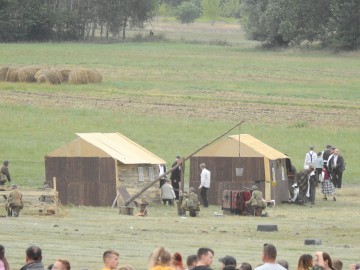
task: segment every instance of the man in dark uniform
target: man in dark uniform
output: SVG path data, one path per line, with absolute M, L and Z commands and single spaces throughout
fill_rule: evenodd
M 171 184 L 174 190 L 176 198 L 176 200 L 179 200 L 179 195 L 181 176 L 181 166 L 179 166 L 171 172 L 171 177 L 170 175 L 171 183 Z M 179 164 L 181 161 L 181 160 L 180 156 L 177 156 L 175 161 L 172 165 L 172 168 Z

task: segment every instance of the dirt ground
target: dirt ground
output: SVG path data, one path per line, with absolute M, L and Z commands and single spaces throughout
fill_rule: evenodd
M 120 265 L 131 264 L 138 270 L 147 269 L 147 257 L 156 246 L 163 245 L 171 252 L 180 252 L 184 257 L 196 253 L 198 248 L 204 246 L 213 248 L 215 252 L 213 269 L 220 269 L 218 259 L 226 255 L 233 255 L 239 263 L 246 261 L 251 263 L 253 267 L 261 263 L 261 249 L 264 243 L 273 243 L 278 249 L 278 258 L 289 261 L 291 269 L 295 269 L 299 256 L 305 253 L 314 254 L 317 249 L 327 251 L 333 259 L 338 258 L 344 262 L 344 269 L 348 269 L 349 263 L 358 262 L 360 249 L 358 242 L 360 235 L 358 227 L 360 201 L 356 189 L 344 188 L 338 192 L 337 201 L 324 201 L 318 189 L 316 204 L 303 206 L 280 204 L 266 210 L 269 216 L 265 218 L 244 216 L 219 216 L 222 207 L 213 205 L 206 209 L 201 209 L 199 217 L 193 218 L 182 218 L 177 215 L 176 208 L 155 203 L 149 206 L 149 213 L 147 217 L 120 215 L 118 208 L 88 207 L 78 207 L 70 206 L 61 209 L 58 216 L 49 216 L 39 215 L 35 207 L 25 207 L 18 218 L 6 218 L 4 209 L 0 207 L 0 217 L 1 243 L 6 247 L 6 255 L 12 269 L 18 269 L 24 264 L 25 250 L 31 244 L 39 245 L 43 250 L 43 261 L 46 266 L 61 258 L 69 259 L 73 269 L 102 269 L 102 253 L 108 249 L 114 249 L 120 252 Z M 258 224 L 265 225 L 278 225 L 278 232 L 257 232 Z M 310 238 L 321 239 L 322 245 L 304 245 L 304 240 Z M 24 191 L 24 201 L 28 199 Z
M 318 119 L 322 119 L 322 125 L 330 125 L 335 122 L 337 127 L 360 127 L 360 111 L 356 101 L 347 101 L 325 100 L 321 103 L 328 105 L 319 108 L 318 101 L 287 97 L 267 97 L 241 93 L 224 91 L 213 92 L 209 91 L 203 91 L 195 96 L 189 92 L 173 93 L 161 93 L 161 96 L 151 92 L 113 96 L 114 97 L 95 97 L 90 95 L 75 93 L 70 94 L 63 92 L 46 93 L 34 91 L 29 92 L 12 90 L 2 91 L 2 100 L 6 103 L 20 104 L 44 107 L 83 108 L 110 109 L 116 111 L 127 113 L 160 115 L 169 117 L 182 115 L 187 118 L 198 118 L 212 120 L 225 120 L 234 122 L 245 119 L 249 123 L 257 123 L 289 125 L 305 124 L 310 125 L 319 125 Z M 202 97 L 206 97 L 205 101 Z

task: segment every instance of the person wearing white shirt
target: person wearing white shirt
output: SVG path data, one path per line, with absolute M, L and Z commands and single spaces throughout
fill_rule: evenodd
M 309 151 L 305 156 L 304 167 L 304 169 L 306 165 L 310 166 L 309 165 L 314 163 L 315 159 L 317 158 L 317 154 L 314 151 L 314 146 L 310 146 Z
M 159 176 L 163 175 L 166 171 L 166 166 L 163 164 L 159 164 L 158 166 L 159 172 Z M 161 188 L 164 183 L 165 183 L 166 177 L 167 176 L 162 177 L 160 180 L 160 184 L 159 188 Z
M 201 173 L 200 175 L 201 181 L 199 188 L 201 191 L 200 196 L 201 194 L 202 201 L 205 208 L 209 206 L 208 205 L 207 192 L 210 187 L 211 175 L 210 171 L 206 169 L 206 167 L 205 163 L 201 163 L 200 165 Z
M 260 266 L 256 267 L 255 270 L 286 270 L 285 268 L 276 262 L 277 252 L 276 247 L 271 244 L 264 244 L 264 247 L 262 255 L 262 261 L 265 263 Z

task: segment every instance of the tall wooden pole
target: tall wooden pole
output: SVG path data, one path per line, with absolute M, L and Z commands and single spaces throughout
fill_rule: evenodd
M 240 125 L 246 121 L 242 120 L 234 126 L 227 131 L 210 142 L 201 147 L 187 157 L 182 159 L 177 165 L 168 170 L 153 181 L 151 182 L 130 198 L 125 202 L 125 206 L 127 206 L 137 198 L 144 192 L 156 183 L 165 176 L 169 174 L 174 170 L 183 164 L 194 155 L 200 151 L 204 148 L 221 138 Z M 182 183 L 184 183 L 183 181 L 182 179 Z

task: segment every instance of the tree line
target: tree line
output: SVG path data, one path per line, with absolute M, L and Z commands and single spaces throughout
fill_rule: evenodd
M 248 0 L 242 0 L 241 14 L 243 26 L 245 27 L 248 38 L 255 40 L 262 41 L 272 46 L 282 46 L 297 45 L 306 42 L 315 42 L 324 47 L 349 50 L 360 49 L 360 0 Z
M 175 16 L 181 23 L 192 23 L 201 16 L 206 18 L 213 23 L 225 17 L 230 17 L 240 21 L 249 39 L 260 41 L 270 46 L 292 46 L 307 43 L 315 43 L 327 48 L 350 49 L 360 49 L 360 0 L 221 0 L 0 0 L 0 42 L 25 41 L 49 41 L 86 40 L 98 37 L 102 39 L 117 38 L 125 39 L 127 27 L 143 27 L 144 23 L 151 21 L 156 15 L 165 16 Z
M 97 30 L 100 38 L 119 37 L 125 38 L 126 31 L 127 27 L 132 26 L 142 27 L 144 23 L 152 19 L 155 15 L 158 5 L 158 0 L 0 0 L 0 41 L 4 42 L 19 41 L 56 41 L 81 40 L 94 38 Z

